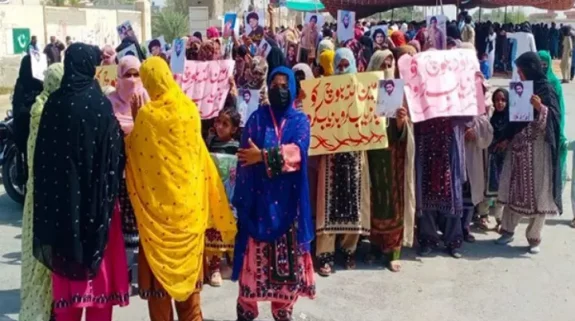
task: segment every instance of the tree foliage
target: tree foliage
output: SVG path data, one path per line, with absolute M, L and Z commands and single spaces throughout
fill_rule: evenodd
M 187 14 L 185 14 L 181 11 L 176 11 L 171 8 L 167 7 L 152 14 L 152 35 L 154 38 L 163 35 L 167 43 L 171 43 L 176 38 L 181 37 L 188 33 L 188 19 Z
M 507 15 L 504 9 L 494 9 L 489 11 L 482 10 L 480 20 L 480 10 L 476 10 L 472 15 L 474 21 L 488 21 L 502 23 L 509 23 L 518 24 L 523 22 L 528 21 L 528 17 L 522 9 L 511 10 L 507 10 Z
M 415 7 L 404 7 L 372 15 L 370 18 L 380 21 L 382 20 L 391 21 L 389 20 L 400 21 L 420 21 L 425 19 L 424 15 L 423 10 Z
M 80 0 L 45 0 L 43 3 L 48 6 L 61 7 L 75 7 L 80 5 Z

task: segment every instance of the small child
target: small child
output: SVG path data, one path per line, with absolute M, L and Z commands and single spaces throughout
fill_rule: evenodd
M 239 132 L 240 120 L 240 115 L 234 107 L 225 107 L 219 114 L 215 120 L 213 128 L 211 128 L 207 139 L 207 146 L 210 153 L 236 155 L 239 147 L 239 142 L 237 138 Z M 221 259 L 223 255 L 227 256 L 227 261 L 230 261 L 229 249 L 217 247 L 216 251 L 205 251 L 205 257 L 206 267 L 208 272 L 207 276 L 210 286 L 218 287 L 222 285 L 222 275 L 220 268 L 222 264 Z M 212 238 L 217 240 L 222 238 L 218 235 L 213 234 L 218 232 L 210 228 L 206 232 L 206 242 Z M 228 191 L 228 186 L 226 186 L 226 191 L 229 199 L 231 191 Z M 223 266 L 229 269 L 229 264 Z
M 223 109 L 215 120 L 213 128 L 211 129 L 207 139 L 207 146 L 210 153 L 218 153 L 232 155 L 236 155 L 239 147 L 239 142 L 237 138 L 239 131 L 241 117 L 238 111 L 233 107 Z
M 493 131 L 493 139 L 488 149 L 487 158 L 486 189 L 485 193 L 486 199 L 478 207 L 478 211 L 480 215 L 480 221 L 478 224 L 480 228 L 485 230 L 489 229 L 488 222 L 489 224 L 488 215 L 490 214 L 495 217 L 497 225 L 494 230 L 499 231 L 503 210 L 503 205 L 496 202 L 498 194 L 500 176 L 507 149 L 508 139 L 506 135 L 509 122 L 509 94 L 507 90 L 503 88 L 499 88 L 492 94 L 493 112 L 490 121 Z
M 487 53 L 484 53 L 481 60 L 480 61 L 480 69 L 482 74 L 484 75 L 485 79 L 490 79 L 490 67 Z

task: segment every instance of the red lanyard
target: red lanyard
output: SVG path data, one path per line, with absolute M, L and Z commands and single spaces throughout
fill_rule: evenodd
M 280 127 L 278 128 L 277 122 L 270 106 L 269 109 L 270 114 L 273 122 L 274 128 L 278 141 L 278 146 L 281 145 L 281 138 L 283 133 L 283 129 L 286 122 L 286 120 L 285 118 L 283 119 Z

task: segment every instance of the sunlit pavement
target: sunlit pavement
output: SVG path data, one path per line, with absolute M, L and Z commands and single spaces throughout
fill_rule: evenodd
M 295 306 L 295 320 L 385 321 L 575 321 L 575 230 L 566 225 L 573 216 L 570 201 L 570 186 L 564 192 L 564 213 L 562 217 L 549 218 L 544 233 L 541 254 L 531 255 L 526 252 L 527 243 L 524 237 L 525 223 L 521 225 L 511 246 L 498 246 L 492 242 L 497 236 L 494 232 L 476 233 L 477 243 L 464 245 L 464 258 L 456 260 L 439 251 L 435 257 L 422 259 L 417 257 L 414 250 L 405 250 L 403 254 L 403 267 L 401 273 L 393 273 L 377 265 L 371 266 L 359 265 L 355 271 L 339 270 L 329 278 L 317 277 L 317 300 L 301 299 Z M 17 320 L 20 307 L 20 262 L 21 208 L 0 191 L 0 321 Z M 236 283 L 226 281 L 221 288 L 205 287 L 202 296 L 203 315 L 206 320 L 235 320 L 235 301 L 238 291 Z M 113 320 L 121 321 L 149 320 L 146 302 L 133 295 L 129 307 L 115 308 Z M 569 120 L 574 117 L 571 108 L 575 108 L 575 84 L 564 85 L 567 105 L 567 136 L 575 140 L 575 127 Z M 272 320 L 268 304 L 261 304 L 260 320 Z M 507 80 L 494 80 L 492 84 L 506 87 Z M 572 164 L 569 158 L 569 173 Z

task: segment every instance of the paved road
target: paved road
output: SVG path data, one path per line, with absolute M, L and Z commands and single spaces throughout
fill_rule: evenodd
M 566 225 L 573 216 L 569 200 L 570 187 L 565 190 L 565 213 L 562 217 L 549 219 L 545 228 L 541 253 L 535 256 L 526 253 L 527 242 L 523 239 L 525 224 L 520 225 L 517 240 L 507 247 L 496 246 L 493 241 L 497 236 L 493 233 L 477 234 L 478 242 L 464 247 L 465 257 L 457 261 L 439 252 L 436 257 L 422 259 L 417 257 L 413 250 L 405 250 L 403 271 L 395 274 L 381 268 L 361 266 L 355 271 L 339 271 L 331 278 L 317 278 L 318 295 L 316 300 L 301 299 L 296 306 L 296 320 L 329 321 L 486 321 L 570 321 L 574 320 L 575 284 L 573 280 L 575 273 L 575 231 Z M 0 321 L 18 320 L 19 307 L 21 208 L 4 195 L 0 196 Z M 202 305 L 206 320 L 235 320 L 235 301 L 238 285 L 227 281 L 221 289 L 206 288 L 202 293 Z M 115 309 L 114 321 L 148 320 L 146 303 L 134 296 L 129 307 Z M 571 108 L 575 108 L 575 85 L 564 86 L 566 93 L 568 125 L 575 121 Z M 270 308 L 262 306 L 261 320 L 271 320 Z M 575 126 L 567 126 L 567 136 L 575 140 Z M 493 84 L 503 86 L 507 81 L 497 80 Z

